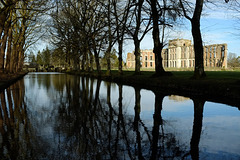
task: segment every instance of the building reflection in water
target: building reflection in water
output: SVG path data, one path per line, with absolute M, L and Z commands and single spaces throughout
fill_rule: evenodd
M 174 132 L 169 131 L 167 126 L 171 124 L 168 119 L 163 119 L 163 100 L 167 96 L 159 92 L 155 92 L 155 101 L 153 106 L 147 106 L 152 108 L 153 114 L 151 119 L 151 123 L 142 119 L 142 107 L 147 107 L 141 105 L 141 88 L 134 88 L 133 91 L 135 97 L 133 106 L 126 104 L 123 85 L 119 84 L 118 85 L 94 79 L 67 75 L 51 75 L 29 75 L 28 79 L 20 81 L 1 93 L 0 132 L 1 130 L 0 147 L 0 159 L 87 159 L 149 159 L 153 160 L 160 159 L 200 159 L 199 144 L 201 138 L 202 128 L 204 100 L 193 99 L 194 106 L 194 117 L 192 127 L 192 135 L 188 137 L 190 144 L 183 143 L 179 140 L 179 136 Z M 34 104 L 33 100 L 41 99 L 42 94 L 46 94 L 49 99 L 42 103 Z M 133 108 L 133 114 L 127 111 L 126 106 Z M 38 95 L 34 92 L 42 92 Z M 51 106 L 49 110 L 46 106 Z M 171 98 L 177 99 L 172 95 Z M 181 101 L 186 98 L 180 98 Z

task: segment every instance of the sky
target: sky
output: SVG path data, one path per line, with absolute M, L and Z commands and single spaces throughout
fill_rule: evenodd
M 205 7 L 203 11 L 203 14 L 201 18 L 201 30 L 203 42 L 203 45 L 218 44 L 226 43 L 228 46 L 228 53 L 236 53 L 237 56 L 240 56 L 240 19 L 239 20 L 235 17 L 239 16 L 240 17 L 240 13 L 235 12 L 229 9 L 229 8 L 228 4 L 222 4 L 225 6 L 221 7 L 213 6 L 209 6 L 210 8 Z M 168 40 L 179 38 L 180 39 L 189 39 L 193 42 L 192 38 L 191 29 L 191 25 L 189 21 L 188 20 L 184 20 L 184 25 L 180 27 L 174 28 L 173 29 L 172 35 Z M 141 44 L 141 49 L 152 49 L 153 47 L 153 42 L 151 32 L 143 39 L 143 40 Z M 134 48 L 133 44 L 131 43 L 127 43 L 129 44 L 125 46 L 125 55 L 129 52 L 133 52 Z M 239 30 L 236 29 L 239 28 Z

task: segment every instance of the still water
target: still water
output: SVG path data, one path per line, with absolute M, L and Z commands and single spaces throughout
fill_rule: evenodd
M 168 96 L 150 91 L 98 80 L 56 73 L 30 73 L 21 80 L 11 86 L 7 89 L 0 93 L 1 98 L 0 101 L 0 159 L 84 159 L 94 160 L 103 159 L 202 159 L 227 159 L 240 160 L 240 112 L 237 107 L 216 103 L 209 102 L 202 99 L 192 99 L 174 95 Z

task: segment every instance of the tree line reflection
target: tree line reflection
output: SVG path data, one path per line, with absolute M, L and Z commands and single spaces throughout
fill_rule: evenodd
M 166 95 L 159 92 L 155 92 L 155 101 L 152 127 L 143 122 L 141 118 L 141 99 L 140 88 L 134 88 L 135 94 L 135 98 L 134 115 L 130 115 L 124 111 L 123 96 L 123 85 L 117 84 L 119 98 L 117 105 L 111 103 L 111 96 L 116 96 L 111 93 L 112 84 L 111 83 L 89 78 L 71 76 L 70 78 L 52 80 L 48 75 L 43 81 L 38 79 L 38 83 L 49 89 L 52 83 L 56 91 L 58 91 L 60 101 L 55 108 L 57 108 L 57 112 L 52 114 L 54 121 L 53 125 L 54 131 L 53 140 L 49 142 L 49 137 L 39 136 L 38 131 L 42 129 L 35 121 L 40 121 L 44 119 L 43 115 L 40 120 L 33 115 L 28 109 L 30 103 L 26 103 L 24 80 L 19 81 L 4 91 L 0 93 L 1 98 L 0 117 L 0 129 L 1 133 L 0 144 L 0 159 L 39 159 L 43 158 L 60 159 L 149 159 L 153 160 L 158 159 L 199 159 L 199 143 L 201 135 L 202 127 L 204 100 L 196 99 L 192 99 L 194 103 L 194 119 L 191 140 L 189 149 L 188 144 L 180 144 L 176 136 L 172 133 L 165 131 L 165 121 L 162 117 L 163 100 Z M 106 98 L 100 97 L 100 89 L 104 82 L 107 90 Z

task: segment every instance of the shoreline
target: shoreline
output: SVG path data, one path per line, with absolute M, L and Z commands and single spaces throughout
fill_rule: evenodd
M 130 86 L 153 91 L 155 93 L 162 94 L 166 96 L 172 95 L 176 95 L 188 97 L 192 99 L 201 99 L 207 101 L 218 103 L 222 103 L 236 107 L 240 110 L 240 82 L 238 79 L 235 81 L 231 81 L 231 83 L 227 83 L 228 81 L 221 80 L 217 81 L 215 79 L 205 80 L 207 79 L 194 80 L 189 78 L 185 79 L 174 76 L 168 76 L 158 77 L 154 78 L 150 76 L 136 75 L 124 75 L 112 74 L 111 76 L 107 76 L 103 74 L 100 76 L 94 73 L 72 72 L 65 72 L 68 74 L 80 76 L 89 77 L 102 80 Z
M 153 91 L 155 93 L 161 94 L 165 96 L 176 95 L 188 97 L 191 99 L 201 99 L 207 101 L 218 103 L 223 103 L 231 106 L 236 107 L 240 110 L 240 80 L 236 79 L 236 80 L 229 83 L 225 80 L 220 80 L 216 81 L 216 79 L 212 79 L 208 80 L 205 79 L 195 80 L 188 78 L 180 78 L 176 76 L 170 76 L 158 77 L 154 78 L 149 75 L 135 75 L 131 74 L 125 75 L 113 74 L 110 76 L 106 76 L 105 74 L 99 75 L 95 73 L 77 72 L 64 72 L 64 73 L 73 75 L 80 76 L 88 77 L 110 82 L 114 82 L 114 83 L 136 87 Z M 5 79 L 0 79 L 0 91 L 2 91 L 8 87 L 28 74 L 28 72 L 21 72 L 10 76 Z
M 24 77 L 24 76 L 28 74 L 28 72 L 18 72 L 20 73 L 10 74 L 2 74 L 0 77 L 0 92 L 4 90 L 9 87 L 9 86 L 13 84 Z

